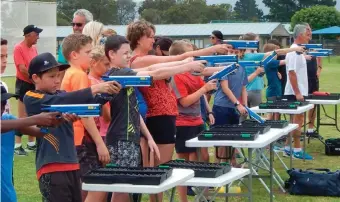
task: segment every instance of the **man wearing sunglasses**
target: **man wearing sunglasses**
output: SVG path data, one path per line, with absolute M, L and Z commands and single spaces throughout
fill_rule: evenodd
M 44 30 L 34 25 L 27 25 L 23 30 L 24 40 L 15 45 L 13 53 L 14 61 L 16 68 L 16 80 L 15 89 L 16 93 L 19 97 L 18 108 L 18 114 L 19 118 L 24 118 L 27 116 L 26 113 L 25 108 L 23 104 L 23 98 L 27 91 L 35 89 L 35 86 L 29 78 L 28 73 L 28 69 L 30 61 L 38 54 L 37 50 L 35 46 L 39 38 L 39 34 Z M 16 133 L 15 154 L 22 156 L 28 155 L 27 153 L 23 148 L 21 142 L 21 138 L 22 134 Z M 27 150 L 32 151 L 36 150 L 35 142 L 35 138 L 29 135 L 27 146 Z
M 71 23 L 71 25 L 73 29 L 73 33 L 82 33 L 84 27 L 88 22 L 93 21 L 93 16 L 91 12 L 85 9 L 78 9 L 73 15 L 73 19 Z M 67 62 L 65 58 L 62 53 L 62 43 L 59 47 L 58 54 L 58 63 L 65 64 L 67 64 Z

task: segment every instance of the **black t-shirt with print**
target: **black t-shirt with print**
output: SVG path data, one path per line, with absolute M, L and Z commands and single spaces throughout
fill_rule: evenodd
M 127 141 L 131 141 L 139 145 L 140 137 L 140 117 L 138 105 L 134 87 L 126 87 L 121 90 L 118 94 L 112 96 L 110 103 L 111 121 L 107 132 L 106 139 L 106 144 L 111 145 L 115 142 L 120 140 Z M 112 68 L 105 74 L 108 76 L 136 76 L 136 72 L 128 68 L 119 69 L 117 68 Z

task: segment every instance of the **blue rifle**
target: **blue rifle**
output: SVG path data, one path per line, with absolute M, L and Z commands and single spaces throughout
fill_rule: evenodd
M 304 46 L 307 50 L 314 49 L 322 49 L 323 47 L 323 45 L 321 44 L 297 44 L 300 46 Z
M 237 63 L 241 66 L 246 67 L 248 66 L 253 67 L 266 67 L 274 58 L 277 54 L 274 50 L 273 52 L 261 61 L 240 61 Z M 263 73 L 258 76 L 262 76 L 265 74 Z
M 326 57 L 330 56 L 329 52 L 308 52 L 305 54 L 310 55 L 314 57 Z
M 214 74 L 215 75 L 210 76 L 207 80 L 208 81 L 215 79 L 221 79 L 221 78 L 230 74 L 236 71 L 238 67 L 238 65 L 234 63 L 235 64 L 231 64 L 227 66 L 223 69 Z
M 209 66 L 211 67 L 215 66 L 216 63 L 229 63 L 237 61 L 238 59 L 236 55 L 216 55 L 214 56 L 200 56 L 194 57 L 194 60 L 197 61 L 203 60 L 207 61 L 207 65 L 205 66 Z
M 223 40 L 223 43 L 227 44 L 232 45 L 233 48 L 236 49 L 253 49 L 258 50 L 259 48 L 259 41 L 255 41 L 239 40 Z
M 152 82 L 152 77 L 150 76 L 102 76 L 102 79 L 105 81 L 116 81 L 121 84 L 123 88 L 126 87 L 136 87 L 147 86 L 151 86 Z
M 100 104 L 74 104 L 72 105 L 42 105 L 41 111 L 44 112 L 57 112 L 70 114 L 74 114 L 80 117 L 97 117 L 101 115 L 101 110 L 102 108 Z M 48 133 L 48 128 L 42 128 L 39 130 L 43 133 Z M 62 117 L 58 117 L 56 118 L 60 118 Z
M 245 107 L 250 118 L 251 118 L 262 124 L 265 123 L 265 120 L 260 116 L 247 107 L 245 106 L 243 107 Z
M 326 52 L 330 55 L 334 54 L 333 53 L 333 49 L 314 49 L 314 51 L 321 52 Z

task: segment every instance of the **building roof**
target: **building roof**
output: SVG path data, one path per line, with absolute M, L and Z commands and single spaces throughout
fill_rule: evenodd
M 332 26 L 334 27 L 330 27 L 318 30 L 312 32 L 312 34 L 322 34 L 320 35 L 325 34 L 340 34 L 340 27 L 338 26 Z
M 294 33 L 290 30 L 291 28 L 291 24 L 289 23 L 285 23 L 283 24 L 282 24 L 289 34 L 293 34 Z
M 172 37 L 180 37 L 189 36 L 193 37 L 198 36 L 210 36 L 213 30 L 219 30 L 226 36 L 238 36 L 250 32 L 261 35 L 285 36 L 289 36 L 289 33 L 281 23 L 270 22 L 272 23 L 220 23 L 198 24 L 177 24 L 159 25 L 155 25 L 156 29 L 156 35 L 160 35 Z M 57 26 L 57 37 L 63 38 L 72 33 L 72 28 L 69 26 Z M 126 35 L 126 31 L 127 25 L 108 25 L 107 28 L 113 29 L 120 35 Z

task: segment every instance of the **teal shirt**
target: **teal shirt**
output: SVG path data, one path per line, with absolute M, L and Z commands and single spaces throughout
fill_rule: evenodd
M 278 77 L 278 69 L 280 65 L 280 61 L 278 60 L 272 60 L 265 68 L 266 77 L 268 82 L 268 87 L 266 90 L 266 97 L 281 97 L 282 95 L 281 82 L 279 78 Z
M 58 63 L 64 64 L 68 64 L 68 63 L 65 58 L 62 52 L 62 43 L 59 47 L 58 52 Z
M 246 87 L 247 91 L 260 90 L 262 90 L 264 87 L 264 81 L 262 77 L 258 77 L 258 76 L 250 82 L 248 83 Z M 244 57 L 241 59 L 239 60 L 242 61 L 262 61 L 265 55 L 264 53 L 245 53 Z M 245 68 L 247 76 L 251 75 L 256 69 L 256 67 L 249 66 L 245 67 Z

